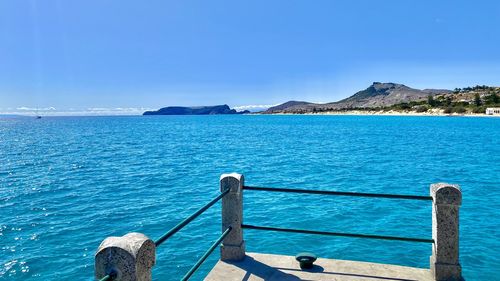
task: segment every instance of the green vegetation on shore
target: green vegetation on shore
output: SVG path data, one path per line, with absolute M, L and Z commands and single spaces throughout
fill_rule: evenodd
M 429 95 L 427 100 L 396 104 L 390 107 L 380 108 L 380 109 L 385 111 L 394 110 L 407 110 L 419 112 L 426 112 L 432 109 L 438 109 L 443 110 L 444 113 L 456 113 L 460 114 L 471 113 L 485 113 L 486 107 L 496 107 L 500 106 L 500 88 L 481 86 L 475 86 L 462 89 L 456 88 L 452 94 L 441 95 L 433 96 Z

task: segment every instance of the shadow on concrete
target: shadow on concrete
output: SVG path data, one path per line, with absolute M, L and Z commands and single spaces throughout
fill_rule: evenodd
M 376 280 L 382 280 L 403 281 L 419 281 L 415 279 L 403 279 L 399 278 L 387 277 L 371 275 L 361 274 L 351 273 L 329 272 L 325 272 L 323 268 L 323 267 L 315 265 L 312 269 L 304 270 L 297 269 L 293 268 L 284 268 L 276 267 L 275 269 L 279 270 L 294 271 L 304 271 L 311 272 L 315 273 L 315 272 L 323 274 L 332 275 L 344 276 L 366 278 L 370 278 Z M 314 268 L 317 267 L 321 268 L 321 270 L 318 270 Z
M 247 256 L 243 261 L 231 263 L 233 265 L 245 271 L 245 275 L 240 281 L 248 281 L 252 275 L 265 280 L 275 280 L 298 281 L 304 280 L 292 274 L 287 273 L 284 271 L 296 271 L 298 272 L 303 271 L 311 273 L 317 273 L 323 275 L 330 275 L 343 276 L 355 278 L 355 277 L 362 278 L 369 278 L 375 280 L 405 281 L 418 281 L 413 279 L 405 279 L 388 277 L 353 273 L 330 272 L 326 271 L 322 266 L 315 265 L 310 269 L 283 268 L 277 267 L 272 267 L 256 260 L 254 258 Z
M 253 257 L 246 256 L 244 260 L 239 262 L 229 263 L 233 265 L 240 268 L 246 272 L 245 276 L 242 279 L 242 281 L 248 281 L 252 275 L 256 276 L 265 280 L 275 280 L 298 281 L 303 280 L 293 275 L 285 273 L 277 268 L 271 267 L 265 264 L 255 260 Z

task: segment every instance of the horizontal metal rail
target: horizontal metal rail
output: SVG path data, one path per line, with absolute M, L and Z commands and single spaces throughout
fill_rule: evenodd
M 190 216 L 178 224 L 161 237 L 155 241 L 155 243 L 156 247 L 160 246 L 162 243 L 176 233 L 184 227 L 201 214 L 213 205 L 227 194 L 229 193 L 230 189 L 226 189 L 226 190 L 219 194 L 219 195 L 204 206 L 198 210 Z
M 114 269 L 112 269 L 109 273 L 100 279 L 98 280 L 101 281 L 111 281 L 115 279 L 118 275 L 117 271 Z
M 388 194 L 365 193 L 353 192 L 328 191 L 322 190 L 297 189 L 283 188 L 255 187 L 257 186 L 243 186 L 243 189 L 250 190 L 277 192 L 301 193 L 308 194 L 334 195 L 339 196 L 369 197 L 382 198 L 399 199 L 422 200 L 426 200 L 431 201 L 433 200 L 431 196 L 406 195 Z
M 112 279 L 111 275 L 107 274 L 109 275 L 106 275 L 102 278 L 98 280 L 100 281 L 108 281 L 112 280 Z
M 252 225 L 242 224 L 242 228 L 247 229 L 263 230 L 272 231 L 286 232 L 308 234 L 324 235 L 333 236 L 337 236 L 359 238 L 377 239 L 384 240 L 393 240 L 411 242 L 434 243 L 434 239 L 410 238 L 404 237 L 375 235 L 359 234 L 347 233 L 335 232 L 319 231 L 296 229 L 280 228 L 274 227 L 256 226 Z
M 181 280 L 184 281 L 189 280 L 189 279 L 210 255 L 219 245 L 230 232 L 233 229 L 230 225 L 222 234 L 210 247 L 204 254 L 197 262 L 185 275 Z

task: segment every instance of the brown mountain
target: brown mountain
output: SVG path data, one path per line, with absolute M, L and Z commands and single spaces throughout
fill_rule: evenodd
M 374 108 L 388 106 L 401 103 L 425 100 L 430 95 L 434 96 L 434 95 L 451 93 L 452 91 L 448 90 L 434 89 L 426 89 L 422 90 L 411 88 L 403 84 L 374 82 L 373 84 L 366 89 L 358 92 L 348 98 L 335 102 L 323 104 L 316 104 L 312 103 L 291 101 L 268 109 L 268 110 L 263 113 L 302 113 L 313 112 L 317 110 L 336 110 L 358 108 Z

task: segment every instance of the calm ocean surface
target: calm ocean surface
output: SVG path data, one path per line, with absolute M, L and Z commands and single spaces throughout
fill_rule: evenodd
M 357 116 L 172 116 L 138 117 L 63 117 L 0 119 L 0 280 L 93 280 L 93 255 L 100 242 L 107 236 L 120 236 L 133 231 L 141 232 L 155 239 L 218 194 L 218 181 L 220 174 L 233 171 L 245 174 L 247 185 L 404 194 L 428 195 L 430 183 L 445 182 L 460 184 L 463 192 L 463 204 L 461 210 L 461 261 L 466 280 L 500 280 L 500 118 Z M 361 233 L 431 238 L 431 202 L 289 194 L 246 191 L 244 219 L 249 224 Z M 304 235 L 245 230 L 248 251 L 294 255 L 300 251 L 312 251 L 322 257 L 368 261 L 422 267 L 428 267 L 431 246 L 427 244 Z M 220 203 L 216 205 L 164 244 L 157 250 L 157 264 L 154 269 L 154 280 L 179 280 L 220 234 Z M 219 258 L 215 251 L 192 280 L 201 280 Z

